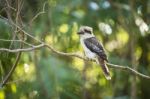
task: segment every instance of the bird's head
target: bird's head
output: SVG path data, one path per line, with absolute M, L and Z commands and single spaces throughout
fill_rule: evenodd
M 86 35 L 93 35 L 93 29 L 91 27 L 87 26 L 81 26 L 77 34 L 81 36 Z

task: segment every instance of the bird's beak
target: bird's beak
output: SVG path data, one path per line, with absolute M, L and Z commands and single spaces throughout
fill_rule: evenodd
M 80 31 L 76 33 L 79 34 L 79 35 L 84 33 Z

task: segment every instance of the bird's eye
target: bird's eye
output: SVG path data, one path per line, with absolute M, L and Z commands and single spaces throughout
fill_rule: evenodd
M 91 34 L 91 31 L 86 29 L 84 31 Z

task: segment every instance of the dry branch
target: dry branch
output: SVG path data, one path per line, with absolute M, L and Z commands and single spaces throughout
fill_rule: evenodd
M 4 39 L 0 39 L 0 41 L 7 42 L 20 42 L 32 47 L 35 46 L 33 45 L 21 40 L 10 40 Z
M 115 69 L 116 68 L 122 70 L 127 71 L 135 75 L 146 79 L 150 79 L 150 76 L 145 75 L 133 69 L 128 66 L 123 66 L 110 63 L 107 63 L 107 64 L 110 68 L 114 68 Z
M 40 15 L 46 13 L 45 11 L 45 7 L 47 2 L 45 2 L 43 6 L 42 11 L 38 13 L 31 19 L 30 23 L 31 23 Z
M 25 52 L 32 51 L 45 46 L 45 44 L 40 44 L 40 45 L 29 47 L 31 48 L 27 48 L 17 49 L 10 49 L 4 48 L 0 48 L 0 52 L 4 51 L 14 53 L 21 52 Z
M 46 47 L 52 51 L 53 52 L 59 55 L 68 56 L 72 57 L 76 57 L 87 61 L 93 61 L 95 60 L 90 60 L 86 58 L 82 55 L 77 53 L 66 53 L 58 51 L 51 46 L 47 44 L 44 43 L 40 44 L 39 45 L 28 48 L 20 49 L 14 49 L 10 50 L 12 49 L 0 48 L 0 52 L 5 51 L 14 53 L 19 52 L 24 52 L 33 51 L 41 48 Z M 116 65 L 111 63 L 107 63 L 107 65 L 111 68 L 123 70 L 127 71 L 135 75 L 146 79 L 150 79 L 150 76 L 145 75 L 133 69 L 128 66 L 124 66 Z

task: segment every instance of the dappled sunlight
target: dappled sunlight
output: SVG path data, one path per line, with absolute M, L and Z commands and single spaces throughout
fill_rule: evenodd
M 76 41 L 79 40 L 79 37 L 76 33 L 75 35 L 75 31 L 74 33 L 73 31 L 72 40 Z
M 33 63 L 29 63 L 28 72 L 26 72 L 26 74 L 25 79 L 29 81 L 34 81 L 35 79 L 35 67 Z
M 115 49 L 117 48 L 117 41 L 116 40 L 112 40 L 112 41 L 106 43 L 106 49 L 110 52 L 111 52 Z
M 19 77 L 24 77 L 24 73 L 25 75 L 24 70 L 24 69 L 22 64 L 19 64 L 18 67 L 17 67 L 15 72 L 16 76 L 17 79 L 17 75 Z
M 103 77 L 99 79 L 98 82 L 100 86 L 105 86 L 106 84 L 106 79 Z
M 84 67 L 84 61 L 80 60 L 82 59 L 74 58 L 72 64 L 73 62 L 73 68 L 75 68 L 79 70 L 80 71 L 82 71 Z
M 84 17 L 85 16 L 85 12 L 81 9 L 74 11 L 72 13 L 73 16 L 80 19 Z
M 92 2 L 89 3 L 89 7 L 93 10 L 98 10 L 99 8 L 98 4 L 97 3 L 92 1 Z
M 59 32 L 64 33 L 66 33 L 67 32 L 69 28 L 68 29 L 68 24 L 62 24 L 59 28 Z
M 16 80 L 20 78 L 21 78 L 22 81 L 34 81 L 35 79 L 35 74 L 34 76 L 35 72 L 35 68 L 33 67 L 35 67 L 33 63 L 24 63 L 23 67 L 22 65 L 19 65 L 16 69 L 16 74 L 15 72 L 16 78 L 15 76 Z
M 95 33 L 97 39 L 102 43 L 103 43 L 103 38 L 101 34 L 103 32 L 97 31 L 93 32 Z M 97 36 L 96 34 L 97 32 Z
M 92 86 L 91 83 L 87 81 L 87 82 L 84 83 L 85 88 L 89 89 L 93 87 Z
M 150 38 L 150 21 L 149 14 L 150 10 L 149 8 L 150 0 L 134 0 L 134 2 L 131 0 L 61 0 L 12 0 L 1 0 L 0 5 L 0 79 L 0 99 L 74 99 L 145 99 L 150 96 L 150 85 L 150 48 L 149 44 Z M 85 31 L 88 37 L 93 37 L 88 29 L 83 30 L 80 35 L 77 34 L 81 26 L 88 26 L 93 28 L 93 33 L 95 36 L 103 46 L 106 51 L 106 57 L 101 46 L 93 39 L 83 40 L 84 43 L 87 42 L 85 46 L 92 52 L 104 60 L 108 56 L 107 64 L 111 75 L 111 80 L 107 80 L 103 72 L 102 67 L 93 60 L 89 60 L 85 54 L 83 47 L 80 41 Z
M 29 95 L 30 99 L 34 99 L 38 94 L 39 93 L 35 90 L 32 91 L 32 93 L 31 91 Z
M 87 77 L 89 83 L 94 84 L 97 82 L 97 77 L 100 73 L 100 68 L 97 66 L 95 66 L 91 65 L 90 69 L 89 69 L 86 71 Z
M 124 47 L 127 43 L 129 39 L 129 35 L 128 34 L 125 30 L 120 27 L 117 33 L 116 34 L 116 40 L 113 40 L 106 43 L 106 49 L 109 51 L 113 51 L 115 49 L 119 49 Z
M 5 99 L 5 92 L 2 90 L 0 90 L 0 99 Z
M 141 57 L 142 53 L 142 48 L 141 47 L 137 47 L 135 52 L 135 56 L 137 60 Z
M 22 95 L 21 94 L 20 99 L 28 99 L 26 95 Z
M 30 64 L 25 63 L 24 65 L 24 69 L 25 73 L 28 73 L 30 68 L 29 65 Z
M 52 44 L 53 42 L 53 37 L 51 35 L 47 35 L 45 38 L 45 42 L 48 44 Z M 55 40 L 55 42 L 56 42 L 56 41 Z
M 108 34 L 109 36 L 112 32 L 112 30 L 109 24 L 101 22 L 98 24 L 99 29 L 104 33 Z
M 79 39 L 79 37 L 77 33 L 78 29 L 78 27 L 77 23 L 74 22 L 73 25 L 72 29 L 72 33 L 71 37 L 73 41 L 78 41 Z
M 109 3 L 107 0 L 102 0 L 102 2 L 101 7 L 105 9 L 107 9 L 111 7 L 110 1 Z
M 148 25 L 144 22 L 142 18 L 138 17 L 135 19 L 136 26 L 137 25 L 138 26 L 142 36 L 145 36 L 147 31 L 149 30 L 149 29 Z
M 119 49 L 120 47 L 124 47 L 124 45 L 128 42 L 129 36 L 127 32 L 122 28 L 120 27 L 116 35 L 117 40 Z
M 11 84 L 11 89 L 13 93 L 16 93 L 17 91 L 16 84 Z

